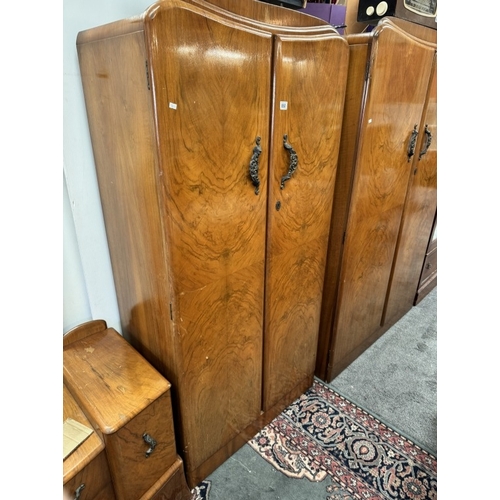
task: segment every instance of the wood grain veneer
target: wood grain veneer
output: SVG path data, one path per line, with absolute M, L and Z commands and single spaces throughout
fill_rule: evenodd
M 435 239 L 434 242 L 430 242 L 428 252 L 425 258 L 417 291 L 415 295 L 414 304 L 416 305 L 432 290 L 437 286 L 437 246 L 434 246 Z
M 82 81 L 107 236 L 124 336 L 130 338 L 135 332 L 144 332 L 144 351 L 155 357 L 155 365 L 174 385 L 177 380 L 175 371 L 169 370 L 177 350 L 167 342 L 170 335 L 170 287 L 166 270 L 160 271 L 165 261 L 164 236 L 158 202 L 156 137 L 154 123 L 152 119 L 153 105 L 148 87 L 147 57 L 144 38 L 143 19 L 113 23 L 78 34 L 77 43 Z M 130 26 L 131 32 L 127 33 L 124 26 Z
M 153 500 L 191 500 L 192 496 L 186 486 L 186 481 L 184 473 L 183 461 L 178 457 L 176 460 L 167 471 L 144 496 L 144 500 L 151 498 Z
M 383 24 L 387 23 L 391 25 L 394 25 L 399 27 L 406 32 L 419 39 L 425 41 L 435 44 L 437 44 L 437 30 L 428 27 L 420 24 L 403 19 L 391 16 L 383 17 L 379 22 L 379 24 Z
M 75 327 L 67 332 L 63 337 L 63 348 L 68 347 L 71 343 L 79 341 L 87 337 L 92 335 L 103 331 L 107 329 L 107 323 L 103 320 L 93 320 L 84 323 Z
M 97 433 L 93 432 L 88 438 L 63 460 L 63 484 L 65 490 L 70 496 L 74 496 L 76 490 L 83 484 L 85 489 L 82 498 L 101 500 L 114 500 L 115 496 L 107 463 L 104 443 Z M 70 418 L 92 429 L 92 425 L 66 386 L 63 383 L 63 422 Z
M 182 433 L 181 440 L 188 476 L 221 447 L 233 439 L 259 416 L 262 378 L 262 342 L 267 174 L 268 165 L 265 152 L 260 159 L 260 195 L 256 195 L 248 176 L 248 164 L 257 136 L 261 137 L 261 150 L 268 152 L 272 35 L 215 16 L 194 6 L 182 5 L 187 8 L 159 9 L 148 22 L 148 38 L 164 42 L 150 45 L 150 58 L 156 114 L 161 177 L 161 207 L 169 254 L 166 261 L 172 276 L 172 325 L 179 350 L 175 363 L 180 404 Z M 184 40 L 187 51 L 177 50 L 178 40 Z
M 306 34 L 337 33 L 333 26 L 317 18 L 296 12 L 289 9 L 254 1 L 234 2 L 227 2 L 224 0 L 183 0 L 199 6 L 222 17 L 228 17 L 236 22 L 251 26 L 255 28 L 274 33 L 287 34 Z
M 282 248 L 278 257 L 269 259 L 266 299 L 266 304 L 282 304 L 281 308 L 268 307 L 266 326 L 268 344 L 264 348 L 265 355 L 263 409 L 269 410 L 305 377 L 312 383 L 318 326 L 319 294 L 322 287 L 322 273 L 325 263 L 325 234 L 328 230 L 325 218 L 329 219 L 332 211 L 323 209 L 330 203 L 336 170 L 321 169 L 329 178 L 312 179 L 315 188 L 322 185 L 318 191 L 323 193 L 316 200 L 315 217 L 303 203 L 309 204 L 309 196 L 306 192 L 301 200 L 302 206 L 295 204 L 288 213 L 296 214 L 306 214 L 310 220 L 315 219 L 316 228 L 322 228 L 319 242 L 310 241 L 313 227 L 307 240 L 292 242 L 285 255 Z M 304 75 L 308 73 L 319 75 L 316 81 L 309 80 L 311 88 L 297 87 L 297 92 L 289 100 L 305 103 L 304 99 L 297 99 L 301 94 L 309 96 L 309 105 L 294 110 L 303 136 L 314 135 L 316 130 L 323 130 L 324 144 L 334 143 L 334 147 L 329 149 L 330 158 L 325 161 L 335 163 L 338 155 L 338 142 L 331 138 L 339 135 L 341 122 L 338 111 L 343 105 L 348 52 L 338 48 L 344 41 L 338 37 L 332 45 L 331 40 L 322 46 L 310 36 L 325 33 L 337 33 L 331 25 L 311 16 L 306 17 L 290 10 L 258 2 L 227 2 L 219 0 L 193 0 L 193 2 L 220 15 L 228 15 L 238 22 L 261 28 L 278 35 L 275 42 L 276 60 L 287 60 L 291 66 L 299 57 L 302 62 L 307 60 L 308 64 L 298 76 L 288 69 L 290 79 L 305 80 Z M 286 173 L 287 157 L 281 150 L 277 160 L 286 167 L 275 172 L 275 187 L 269 213 L 269 221 L 274 215 L 276 202 L 282 200 L 278 188 L 282 176 Z M 308 113 L 324 102 L 333 102 L 336 107 L 329 115 L 320 115 L 327 120 L 315 122 L 316 115 Z M 306 283 L 294 279 L 279 283 L 275 280 L 282 280 L 288 267 L 288 276 L 301 273 L 302 262 L 308 260 L 310 268 L 304 274 L 310 278 Z M 275 231 L 273 247 L 282 240 L 283 231 L 278 227 Z M 287 34 L 293 35 L 310 35 L 307 39 L 294 38 L 289 40 L 281 36 Z M 326 160 L 311 154 L 311 166 Z M 309 303 L 305 311 L 303 298 L 315 296 L 316 300 Z M 330 86 L 318 86 L 317 81 L 330 78 Z M 333 78 L 327 74 L 331 67 L 340 68 Z M 303 126 L 306 116 L 313 130 L 308 130 Z M 282 318 L 284 314 L 292 316 L 296 321 L 290 319 L 284 322 Z M 278 103 L 274 103 L 275 115 L 279 116 Z M 284 231 L 296 234 L 295 229 L 288 227 Z M 298 51 L 299 40 L 304 50 L 303 54 Z M 288 81 L 288 89 L 293 88 L 293 82 Z M 281 221 L 289 219 L 289 215 L 283 215 Z M 308 224 L 295 220 L 295 225 Z M 278 144 L 283 137 L 274 137 Z M 322 149 L 315 144 L 315 153 Z M 280 296 L 276 298 L 276 290 L 280 291 Z M 308 246 L 308 256 L 303 254 Z M 269 250 L 268 255 L 272 255 L 274 250 Z M 313 335 L 303 335 L 313 331 Z M 291 47 L 295 52 L 292 56 Z
M 260 23 L 264 23 L 268 25 L 275 25 L 285 27 L 289 26 L 294 28 L 320 26 L 324 27 L 329 25 L 325 21 L 310 15 L 284 7 L 267 3 L 257 0 L 246 0 L 242 1 L 226 0 L 204 0 L 204 3 L 211 4 L 223 9 L 227 12 L 239 15 Z
M 422 270 L 421 279 L 421 283 L 425 283 L 425 281 L 432 277 L 433 274 L 436 273 L 437 265 L 437 248 L 427 254 Z
M 408 145 L 413 129 L 421 125 L 437 46 L 406 32 L 389 20 L 384 20 L 369 34 L 349 36 L 351 68 L 342 140 L 338 192 L 334 202 L 346 207 L 333 216 L 324 294 L 318 358 L 316 374 L 328 382 L 387 329 L 383 314 L 386 299 L 392 280 L 394 259 L 397 251 L 407 245 L 411 246 L 410 240 L 398 247 L 408 189 L 414 169 L 414 158 L 408 159 Z M 345 234 L 342 246 L 338 242 L 341 231 Z M 419 260 L 413 255 L 414 262 Z
M 416 150 L 416 155 L 412 167 L 412 173 L 406 201 L 392 269 L 390 282 L 384 310 L 384 316 L 382 322 L 394 323 L 410 310 L 413 305 L 424 261 L 437 207 L 437 74 L 435 61 L 433 65 L 425 109 L 419 128 L 420 132 Z M 426 128 L 432 135 L 432 141 L 425 154 L 420 155 L 424 150 L 424 143 L 426 136 L 424 132 Z
M 350 332 L 336 337 L 333 363 L 345 356 L 362 340 L 379 328 L 398 234 L 411 166 L 407 158 L 407 147 L 414 126 L 420 124 L 435 48 L 417 42 L 404 33 L 388 25 L 376 27 L 374 33 L 375 41 L 372 48 L 367 96 L 364 108 L 346 234 L 343 263 L 340 278 L 339 306 L 334 328 L 339 332 Z
M 122 338 L 114 329 L 110 328 L 75 342 L 64 348 L 63 355 L 63 375 L 65 382 L 80 405 L 91 417 L 94 424 L 103 434 L 112 434 L 134 418 L 144 409 L 170 389 L 170 384 L 126 342 Z M 103 391 L 103 385 L 107 390 Z
M 249 431 L 257 429 L 264 408 L 273 410 L 313 376 L 323 277 L 335 180 L 348 61 L 348 43 L 322 21 L 294 12 L 286 13 L 281 27 L 277 21 L 279 8 L 251 1 L 232 4 L 169 0 L 155 3 L 142 16 L 78 34 L 78 48 L 87 110 L 124 337 L 172 383 L 176 427 L 189 485 L 193 487 L 247 440 Z M 300 157 L 298 170 L 282 191 L 278 186 L 289 165 L 289 157 L 282 144 L 285 133 Z M 257 195 L 249 175 L 249 161 L 260 136 L 259 189 Z M 280 101 L 288 101 L 288 110 L 280 109 Z M 289 374 L 278 373 L 286 366 Z
M 318 348 L 315 371 L 316 375 L 324 380 L 328 377 L 327 370 L 329 355 L 333 349 L 334 337 L 332 333 L 333 318 L 335 317 L 338 286 L 346 222 L 352 185 L 359 127 L 365 88 L 365 79 L 368 58 L 372 37 L 367 34 L 346 36 L 349 47 L 349 59 L 344 111 L 343 116 L 339 156 L 333 204 L 325 274 L 318 339 Z
M 268 209 L 264 373 L 263 409 L 267 410 L 309 375 L 311 383 L 315 367 L 324 274 L 337 168 L 349 53 L 346 40 L 334 35 L 321 35 L 304 37 L 279 35 L 275 47 L 274 123 L 273 128 Z M 281 180 L 288 172 L 290 158 L 283 146 L 284 135 L 297 152 L 299 164 L 291 179 L 281 189 Z M 280 102 L 289 102 L 289 111 L 280 111 Z
M 70 343 L 63 349 L 63 374 L 64 382 L 93 425 L 103 437 L 107 458 L 117 500 L 135 500 L 142 497 L 177 459 L 170 393 L 170 383 L 165 379 L 124 339 L 113 329 L 108 328 Z M 145 432 L 156 440 L 156 447 L 149 457 L 145 455 L 148 447 L 143 438 Z M 77 329 L 74 334 L 81 337 Z

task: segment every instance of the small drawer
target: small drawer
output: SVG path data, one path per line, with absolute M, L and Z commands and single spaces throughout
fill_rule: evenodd
M 171 407 L 170 392 L 164 394 L 123 427 L 113 434 L 103 435 L 111 473 L 114 480 L 116 495 L 120 500 L 137 500 L 162 476 L 167 468 L 176 461 L 177 455 L 173 431 L 173 420 Z M 145 434 L 153 440 L 148 443 L 145 438 Z
M 426 256 L 423 267 L 420 281 L 420 285 L 421 285 L 432 276 L 437 272 L 437 248 L 431 252 Z
M 176 462 L 169 469 L 162 479 L 162 483 L 159 490 L 154 493 L 150 496 L 146 496 L 143 500 L 151 498 L 151 500 L 191 500 L 191 493 L 187 486 L 182 460 L 178 457 Z
M 90 436 L 67 456 L 63 461 L 63 487 L 71 499 L 88 500 L 116 500 L 112 484 L 103 441 L 97 433 L 93 432 Z M 70 418 L 90 428 L 92 427 L 90 423 L 78 404 L 65 385 L 63 385 L 63 422 Z
M 72 499 L 85 500 L 115 500 L 114 491 L 110 479 L 108 465 L 104 450 L 85 467 L 64 485 L 64 489 Z
M 104 442 L 108 465 L 117 500 L 139 500 L 157 483 L 177 459 L 170 389 L 170 383 L 164 378 L 115 330 L 107 327 L 105 323 L 97 321 L 84 324 L 67 333 L 64 340 L 63 361 L 63 380 Z

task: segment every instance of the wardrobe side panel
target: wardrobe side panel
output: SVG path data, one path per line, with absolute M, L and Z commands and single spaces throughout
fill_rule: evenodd
M 300 384 L 312 383 L 316 358 L 319 323 L 326 257 L 344 106 L 349 50 L 346 41 L 339 36 L 295 37 L 277 36 L 274 72 L 273 139 L 270 172 L 268 223 L 264 365 L 264 411 L 268 410 Z M 288 180 L 282 180 L 289 172 L 295 153 L 299 162 Z M 293 148 L 293 152 L 285 148 L 285 142 Z
M 171 2 L 159 5 L 146 23 L 150 46 L 152 78 L 157 116 L 162 186 L 162 204 L 171 255 L 172 311 L 175 335 L 180 344 L 183 367 L 177 390 L 181 414 L 183 455 L 189 482 L 196 481 L 198 469 L 206 470 L 207 461 L 259 417 L 261 400 L 263 311 L 269 120 L 271 76 L 271 36 L 238 25 L 184 2 Z M 257 193 L 251 181 L 248 167 L 260 136 L 259 176 L 261 186 Z
M 341 258 L 344 242 L 344 235 L 352 183 L 358 135 L 364 91 L 366 71 L 371 37 L 367 37 L 363 43 L 351 42 L 348 36 L 349 46 L 349 63 L 339 156 L 333 203 L 331 224 L 324 283 L 315 375 L 326 381 L 330 378 L 328 371 L 328 363 L 332 355 L 333 343 L 333 322 L 335 314 Z
M 173 383 L 177 383 L 178 361 L 176 354 L 176 343 L 170 328 L 168 281 L 161 215 L 158 206 L 158 172 L 151 92 L 148 88 L 147 61 L 143 30 L 114 36 L 108 29 L 106 38 L 93 37 L 93 30 L 88 30 L 79 38 L 87 41 L 78 45 L 79 60 L 95 163 L 116 290 L 124 336 Z M 103 33 L 103 28 L 96 28 L 94 33 Z

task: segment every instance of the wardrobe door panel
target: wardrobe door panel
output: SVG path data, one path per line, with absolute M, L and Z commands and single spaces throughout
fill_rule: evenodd
M 206 460 L 258 417 L 261 402 L 262 364 L 262 316 L 255 313 L 262 310 L 263 282 L 255 280 L 254 276 L 263 277 L 265 264 L 261 262 L 256 265 L 242 270 L 192 293 L 181 294 L 179 300 L 178 325 L 184 368 L 180 390 L 183 401 L 183 411 L 188 413 L 183 422 L 186 437 L 184 444 L 185 460 L 194 468 Z M 261 333 L 257 338 L 255 331 Z
M 434 218 L 437 207 L 437 74 L 435 60 L 432 78 L 430 84 L 426 111 L 420 127 L 421 132 L 414 159 L 410 186 L 394 263 L 390 287 L 388 294 L 384 322 L 395 322 L 412 308 L 419 283 L 420 276 L 433 226 Z
M 408 155 L 409 146 L 414 130 L 418 130 L 424 106 L 434 54 L 433 46 L 420 43 L 416 39 L 389 25 L 380 25 L 375 30 L 370 64 L 366 100 L 362 121 L 345 241 L 343 262 L 341 271 L 339 301 L 335 327 L 337 333 L 334 356 L 334 363 L 340 360 L 377 330 L 381 324 L 383 310 L 413 158 Z
M 160 153 L 161 192 L 173 292 L 172 319 L 183 364 L 179 387 L 185 454 L 188 469 L 194 469 L 257 418 L 260 413 L 266 209 L 267 171 L 266 153 L 259 156 L 260 189 L 257 194 L 249 174 L 249 164 L 259 135 L 262 151 L 268 151 L 271 36 L 220 19 L 195 7 L 171 2 L 159 6 L 150 16 L 147 24 Z
M 348 48 L 346 41 L 337 36 L 296 37 L 281 35 L 276 37 L 274 76 L 273 130 L 269 182 L 268 251 L 266 278 L 266 302 L 264 365 L 264 410 L 268 410 L 300 383 L 313 376 L 316 355 L 319 318 L 334 187 L 347 74 Z
M 166 9 L 157 13 L 150 25 L 150 38 L 159 41 L 151 47 L 152 71 L 155 97 L 165 211 L 169 225 L 165 228 L 175 246 L 171 245 L 172 268 L 186 270 L 176 276 L 177 292 L 194 290 L 265 258 L 262 243 L 264 237 L 267 173 L 267 161 L 264 153 L 259 158 L 260 193 L 256 195 L 249 174 L 249 165 L 257 136 L 261 137 L 260 147 L 268 151 L 270 63 L 271 37 L 235 27 L 186 9 Z

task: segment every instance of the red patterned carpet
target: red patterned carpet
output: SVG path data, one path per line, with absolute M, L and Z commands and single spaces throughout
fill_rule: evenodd
M 249 442 L 250 446 L 275 467 L 286 475 L 293 478 L 307 478 L 312 481 L 321 481 L 330 475 L 334 481 L 326 487 L 326 500 L 378 500 L 382 499 L 415 500 L 437 499 L 437 462 L 436 458 L 390 428 L 368 413 L 333 391 L 322 383 L 315 381 L 313 387 L 293 403 Z

